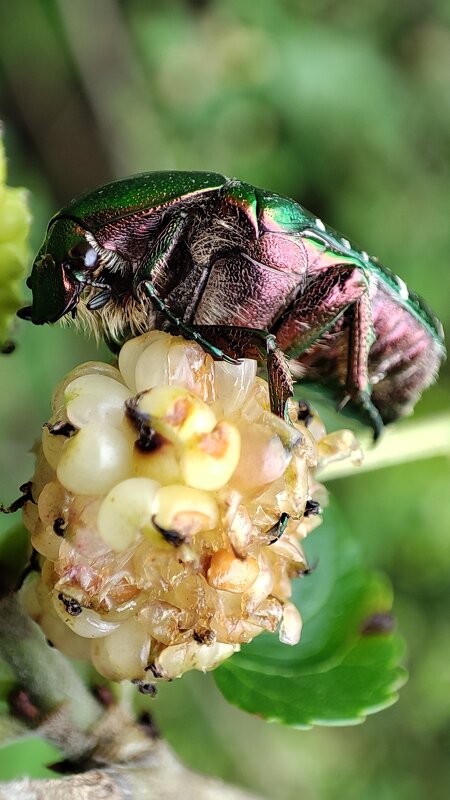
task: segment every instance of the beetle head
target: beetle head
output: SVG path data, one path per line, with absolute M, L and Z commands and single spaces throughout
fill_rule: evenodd
M 32 305 L 19 310 L 18 316 L 31 321 L 35 324 L 54 323 L 69 312 L 74 310 L 79 300 L 80 293 L 86 284 L 87 276 L 97 267 L 97 255 L 84 236 L 85 231 L 76 220 L 65 217 L 57 217 L 50 222 L 45 240 L 35 259 L 31 274 L 27 281 L 27 285 L 32 291 Z

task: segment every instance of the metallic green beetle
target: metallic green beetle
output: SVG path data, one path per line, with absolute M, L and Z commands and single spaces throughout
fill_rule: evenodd
M 111 183 L 74 200 L 51 219 L 44 242 L 36 258 L 28 284 L 33 293 L 32 306 L 18 313 L 36 324 L 56 321 L 68 313 L 113 343 L 155 327 L 171 325 L 187 336 L 197 338 L 217 358 L 233 359 L 257 355 L 266 357 L 273 410 L 282 415 L 292 391 L 292 374 L 325 383 L 358 416 L 371 425 L 377 437 L 385 424 L 410 411 L 425 388 L 434 380 L 444 353 L 442 326 L 422 300 L 398 277 L 291 199 L 215 173 L 199 172 L 151 172 Z

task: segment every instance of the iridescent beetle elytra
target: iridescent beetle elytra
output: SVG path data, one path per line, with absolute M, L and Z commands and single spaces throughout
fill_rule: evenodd
M 50 221 L 44 242 L 35 261 L 28 283 L 33 293 L 32 306 L 21 310 L 18 315 L 37 324 L 56 321 L 68 314 L 102 334 L 113 344 L 154 327 L 175 326 L 184 335 L 198 339 L 216 358 L 266 357 L 273 410 L 282 415 L 293 387 L 286 356 L 295 375 L 313 378 L 333 388 L 342 405 L 348 403 L 354 414 L 370 424 L 378 437 L 384 425 L 411 411 L 422 392 L 434 379 L 445 353 L 441 325 L 417 294 L 409 290 L 402 280 L 292 200 L 218 174 L 203 172 L 152 172 L 113 182 L 72 201 Z

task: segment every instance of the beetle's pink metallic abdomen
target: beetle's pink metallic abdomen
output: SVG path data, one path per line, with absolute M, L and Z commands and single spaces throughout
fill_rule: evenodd
M 383 417 L 386 422 L 393 420 L 399 416 L 410 413 L 422 393 L 433 381 L 436 377 L 442 357 L 442 349 L 436 341 L 431 332 L 410 313 L 405 313 L 405 309 L 386 292 L 379 288 L 372 300 L 372 314 L 376 337 L 369 354 L 369 373 L 373 386 L 372 398 L 376 406 L 383 409 Z
M 376 338 L 370 349 L 368 363 L 369 378 L 372 385 L 372 401 L 379 411 L 385 424 L 411 412 L 422 393 L 435 380 L 442 358 L 442 348 L 430 332 L 389 293 L 376 285 L 371 296 L 373 326 Z M 348 346 L 348 327 L 343 317 L 324 338 L 296 361 L 300 369 L 294 369 L 294 373 L 301 376 L 304 371 L 311 380 L 317 379 L 318 383 L 327 382 L 339 384 L 344 388 L 347 370 Z

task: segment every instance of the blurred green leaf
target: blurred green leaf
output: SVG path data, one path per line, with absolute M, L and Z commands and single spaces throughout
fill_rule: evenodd
M 29 534 L 20 522 L 9 529 L 0 533 L 0 597 L 3 596 L 17 585 L 18 580 L 28 561 L 30 553 L 30 541 Z
M 214 672 L 217 684 L 228 701 L 251 713 L 297 727 L 308 727 L 314 724 L 329 725 L 355 724 L 362 721 L 366 715 L 391 705 L 397 698 L 397 690 L 405 680 L 406 674 L 399 664 L 403 654 L 403 642 L 397 634 L 381 632 L 363 633 L 364 623 L 375 614 L 389 612 L 392 597 L 386 583 L 378 576 L 367 576 L 361 566 L 358 550 L 348 533 L 341 517 L 332 509 L 327 509 L 323 525 L 312 536 L 306 548 L 310 563 L 319 562 L 315 573 L 296 583 L 294 599 L 301 611 L 304 624 L 301 643 L 295 649 L 279 643 L 272 635 L 262 635 Z
M 25 272 L 29 255 L 27 241 L 31 221 L 26 190 L 21 189 L 5 187 L 6 171 L 6 161 L 0 129 L 0 348 L 8 347 L 7 340 L 15 313 L 22 303 L 22 282 Z
M 5 746 L 0 748 L 0 775 L 2 780 L 12 780 L 25 776 L 33 778 L 55 778 L 55 774 L 47 765 L 60 761 L 63 755 L 56 747 L 41 739 L 32 737 L 26 740 Z
M 9 715 L 10 709 L 9 710 L 8 698 L 16 683 L 16 679 L 15 677 L 7 665 L 0 659 L 0 721 L 3 715 Z M 2 732 L 4 727 L 0 722 L 0 744 L 3 739 Z

